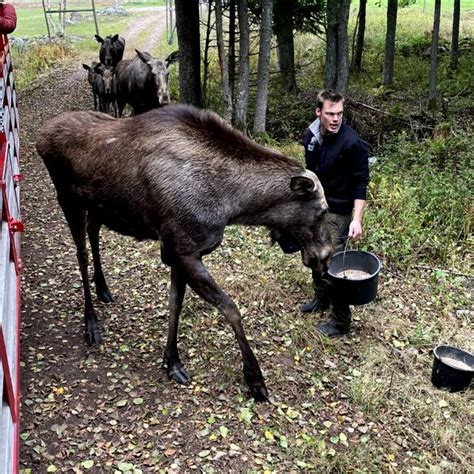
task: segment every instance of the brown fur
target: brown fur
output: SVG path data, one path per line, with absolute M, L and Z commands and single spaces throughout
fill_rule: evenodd
M 58 193 L 58 199 L 64 211 L 77 245 L 86 299 L 86 339 L 92 343 L 100 340 L 87 282 L 87 257 L 85 253 L 85 217 L 87 213 L 90 228 L 96 229 L 96 239 L 102 223 L 119 232 L 141 239 L 161 239 L 163 261 L 173 267 L 170 303 L 170 333 L 165 355 L 170 377 L 182 382 L 187 381 L 175 347 L 178 318 L 186 284 L 190 285 L 198 294 L 221 310 L 232 324 L 243 353 L 245 377 L 255 397 L 265 398 L 266 389 L 256 360 L 245 338 L 237 308 L 211 278 L 200 259 L 220 244 L 226 226 L 232 224 L 263 225 L 277 233 L 283 233 L 300 247 L 304 264 L 318 270 L 324 269 L 332 251 L 330 238 L 325 221 L 326 203 L 321 186 L 315 175 L 281 154 L 256 144 L 234 129 L 213 113 L 182 105 L 170 106 L 127 119 L 118 119 L 96 112 L 68 112 L 49 121 L 38 134 L 37 149 L 49 171 Z M 100 266 L 97 246 L 92 245 L 95 267 L 95 279 L 99 297 L 110 297 Z

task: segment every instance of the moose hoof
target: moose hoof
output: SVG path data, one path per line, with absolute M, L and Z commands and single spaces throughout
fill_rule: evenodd
M 100 330 L 96 329 L 90 331 L 86 331 L 84 336 L 87 344 L 90 345 L 98 344 L 102 342 L 102 336 Z
M 263 402 L 268 401 L 269 397 L 269 393 L 264 383 L 262 382 L 261 384 L 250 386 L 250 392 L 255 401 L 259 402 Z
M 108 290 L 103 290 L 105 291 L 98 291 L 97 294 L 99 301 L 101 301 L 103 303 L 109 303 L 113 302 L 113 298 L 111 294 Z
M 191 377 L 182 366 L 181 364 L 175 364 L 169 368 L 168 371 L 168 377 L 173 380 L 180 384 L 186 384 L 190 383 L 191 379 Z

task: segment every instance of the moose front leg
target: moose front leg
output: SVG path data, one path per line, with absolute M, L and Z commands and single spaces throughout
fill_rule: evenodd
M 98 324 L 98 319 L 93 306 L 92 301 L 88 275 L 88 256 L 86 244 L 86 211 L 72 204 L 58 193 L 58 199 L 67 220 L 77 251 L 77 255 L 82 281 L 84 293 L 84 309 L 85 331 L 84 337 L 87 344 L 91 345 L 102 341 L 102 336 Z
M 186 287 L 186 280 L 182 272 L 174 266 L 171 269 L 171 284 L 169 298 L 169 322 L 168 337 L 163 362 L 167 369 L 169 378 L 174 380 L 179 383 L 184 384 L 190 382 L 191 378 L 183 367 L 180 360 L 177 345 L 177 340 L 179 320 Z
M 256 401 L 263 401 L 267 400 L 269 395 L 267 390 L 259 364 L 249 344 L 244 331 L 239 310 L 235 304 L 223 291 L 215 282 L 203 264 L 200 258 L 189 256 L 180 258 L 180 263 L 186 274 L 187 283 L 196 293 L 208 302 L 218 308 L 224 315 L 231 325 L 236 336 L 242 355 L 244 377 L 252 395 Z

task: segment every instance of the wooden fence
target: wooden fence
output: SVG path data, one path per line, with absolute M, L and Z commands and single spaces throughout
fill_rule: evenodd
M 23 229 L 20 214 L 20 192 L 19 183 L 22 177 L 19 166 L 19 130 L 17 102 L 8 39 L 6 35 L 0 35 L 0 100 L 2 106 L 0 112 L 0 145 L 1 195 L 0 206 L 2 218 L 0 250 L 0 393 L 1 397 L 0 414 L 0 473 L 18 473 L 19 460 L 19 327 L 20 305 L 20 273 L 21 267 L 20 244 L 20 233 Z

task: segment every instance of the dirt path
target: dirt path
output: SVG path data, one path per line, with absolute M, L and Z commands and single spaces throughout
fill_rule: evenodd
M 132 58 L 135 54 L 135 48 L 148 52 L 153 55 L 153 51 L 159 43 L 163 34 L 166 34 L 166 12 L 165 7 L 146 8 L 146 16 L 141 17 L 131 24 L 128 30 L 124 35 L 126 39 L 127 43 L 125 58 Z M 145 39 L 143 39 L 143 34 L 146 33 Z M 142 8 L 140 11 L 144 11 Z

